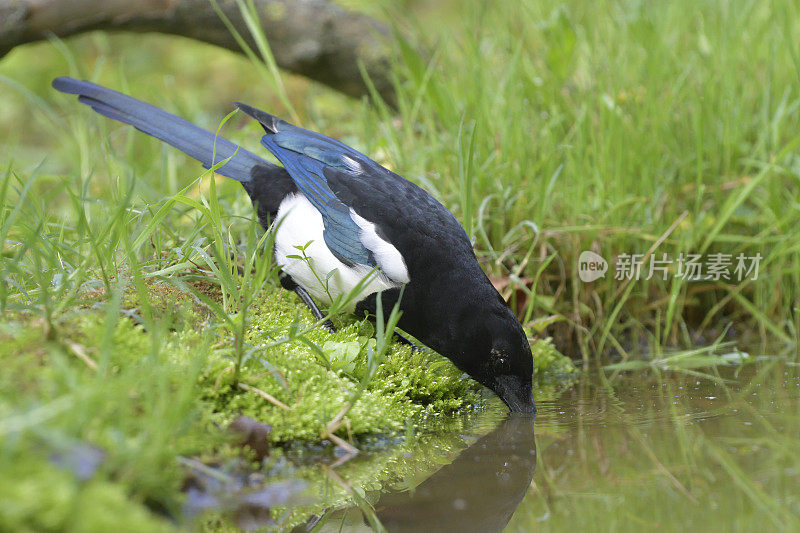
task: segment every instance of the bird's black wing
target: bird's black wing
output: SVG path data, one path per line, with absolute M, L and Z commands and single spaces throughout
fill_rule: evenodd
M 472 246 L 466 233 L 458 221 L 448 209 L 421 187 L 382 167 L 378 170 L 371 169 L 358 174 L 345 172 L 338 168 L 328 167 L 324 171 L 329 186 L 337 198 L 349 206 L 360 216 L 375 223 L 380 236 L 395 247 L 403 257 L 411 275 L 420 268 L 446 270 L 457 264 L 464 264 L 475 257 Z
M 337 258 L 347 265 L 357 264 L 373 267 L 378 265 L 372 251 L 365 246 L 361 239 L 362 228 L 351 217 L 350 206 L 341 201 L 332 191 L 326 179 L 326 170 L 333 168 L 354 175 L 362 173 L 379 165 L 364 155 L 336 140 L 314 132 L 297 127 L 264 112 L 237 102 L 238 107 L 261 123 L 266 132 L 261 142 L 284 166 L 300 191 L 322 215 L 325 230 L 323 234 L 326 245 Z

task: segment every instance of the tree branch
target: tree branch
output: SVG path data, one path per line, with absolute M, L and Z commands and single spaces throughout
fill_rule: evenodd
M 393 102 L 393 87 L 390 79 L 388 52 L 385 37 L 389 34 L 386 26 L 365 15 L 345 10 L 326 0 L 253 0 L 263 29 L 279 67 L 318 81 L 349 95 L 360 96 L 368 92 L 358 66 L 360 61 L 380 94 L 389 101 Z M 19 45 L 53 36 L 65 37 L 93 30 L 156 32 L 178 35 L 209 43 L 238 52 L 243 52 L 209 0 L 0 0 L 0 58 Z M 218 0 L 218 6 L 253 50 L 257 49 L 235 0 Z

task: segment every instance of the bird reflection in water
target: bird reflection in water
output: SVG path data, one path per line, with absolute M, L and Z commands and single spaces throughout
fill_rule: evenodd
M 495 429 L 461 452 L 453 462 L 443 467 L 412 491 L 383 494 L 374 506 L 376 515 L 389 532 L 462 532 L 466 531 L 499 532 L 506 526 L 529 488 L 536 465 L 536 452 L 534 436 L 534 416 L 511 414 Z M 311 521 L 295 531 L 318 531 L 337 530 L 356 531 L 369 531 L 364 518 L 354 521 L 351 508 L 350 516 L 330 517 L 324 521 Z

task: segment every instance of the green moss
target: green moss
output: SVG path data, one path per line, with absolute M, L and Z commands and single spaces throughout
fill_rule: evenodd
M 548 338 L 535 340 L 531 345 L 534 365 L 534 375 L 535 379 L 541 385 L 556 382 L 563 386 L 565 382 L 570 382 L 577 378 L 578 370 L 569 358 L 560 353 L 552 343 L 552 339 Z
M 224 356 L 215 360 L 201 378 L 201 386 L 205 399 L 214 405 L 217 420 L 223 424 L 239 413 L 273 424 L 272 441 L 283 442 L 299 439 L 316 442 L 328 423 L 356 394 L 367 369 L 370 350 L 374 345 L 372 324 L 367 320 L 355 321 L 341 318 L 337 320 L 338 331 L 332 334 L 320 327 L 308 332 L 304 340 L 279 341 L 287 336 L 290 327 L 306 327 L 308 314 L 298 310 L 294 297 L 277 289 L 269 288 L 250 311 L 252 320 L 247 335 L 250 351 L 242 369 L 241 381 L 268 394 L 291 408 L 285 409 L 264 399 L 251 389 L 234 388 L 233 360 Z M 340 436 L 400 433 L 430 414 L 451 413 L 480 401 L 479 385 L 467 378 L 446 359 L 430 351 L 414 352 L 407 346 L 395 343 L 344 419 L 346 425 L 339 430 Z M 571 362 L 558 353 L 549 341 L 537 341 L 534 346 L 535 367 L 539 376 L 547 375 L 551 367 L 561 374 L 575 371 Z
M 130 532 L 152 532 L 171 531 L 175 529 L 172 525 L 155 515 L 139 502 L 130 498 L 123 486 L 101 479 L 94 479 L 84 482 L 77 481 L 69 471 L 54 467 L 51 463 L 30 453 L 24 455 L 0 456 L 0 476 L 4 481 L 0 485 L 0 531 L 57 531 L 86 532 L 107 531 Z
M 309 332 L 305 342 L 297 340 L 270 347 L 266 347 L 289 328 L 297 313 L 296 303 L 286 304 L 285 295 L 275 292 L 265 296 L 253 311 L 254 317 L 248 340 L 257 350 L 244 365 L 242 381 L 273 396 L 291 408 L 286 410 L 266 401 L 251 391 L 232 389 L 233 373 L 230 369 L 233 363 L 221 357 L 205 374 L 202 387 L 222 418 L 227 419 L 239 412 L 272 424 L 274 429 L 270 437 L 275 441 L 304 440 L 315 441 L 329 422 L 359 391 L 359 381 L 366 372 L 372 326 L 366 321 L 346 323 L 339 321 L 339 330 L 333 335 L 322 329 Z M 408 347 L 395 344 L 390 349 L 385 360 L 347 414 L 342 434 L 362 435 L 391 433 L 405 430 L 406 422 L 430 411 L 451 411 L 478 400 L 477 394 L 468 381 L 460 379 L 461 373 L 434 354 L 412 354 Z M 332 365 L 329 369 L 307 344 L 313 343 L 322 350 Z M 283 329 L 275 330 L 275 324 L 283 324 Z
M 210 351 L 211 336 L 189 329 L 178 332 L 149 332 L 126 317 L 113 317 L 109 325 L 106 314 L 88 310 L 57 322 L 55 332 L 46 336 L 41 321 L 26 314 L 9 315 L 0 335 L 0 366 L 10 371 L 0 373 L 0 473 L 4 487 L 18 495 L 11 508 L 0 508 L 0 520 L 20 520 L 29 524 L 21 530 L 48 529 L 36 522 L 39 505 L 35 492 L 42 492 L 42 501 L 68 492 L 70 505 L 60 511 L 52 529 L 74 529 L 93 524 L 110 523 L 116 515 L 127 516 L 121 508 L 129 501 L 152 501 L 169 513 L 178 513 L 182 499 L 180 489 L 183 473 L 175 456 L 196 453 L 223 440 L 204 415 L 203 404 L 198 402 L 197 377 Z M 40 471 L 53 471 L 53 479 L 25 475 L 13 476 L 13 468 L 29 468 L 37 449 L 49 450 L 52 444 L 75 441 L 91 443 L 106 452 L 102 472 L 86 486 L 38 458 Z M 84 514 L 81 502 L 101 514 L 100 507 L 85 502 L 98 499 L 95 491 L 104 494 L 108 516 Z M 31 513 L 15 514 L 14 509 L 26 507 L 17 499 L 30 499 Z M 82 519 L 64 526 L 69 512 Z M 138 522 L 131 516 L 132 532 Z
M 151 506 L 178 517 L 183 500 L 181 486 L 186 472 L 175 457 L 223 456 L 238 453 L 224 427 L 241 413 L 274 426 L 269 439 L 295 450 L 298 443 L 318 443 L 325 428 L 347 403 L 357 397 L 336 434 L 353 439 L 363 451 L 377 446 L 379 453 L 365 453 L 337 470 L 360 494 L 379 489 L 382 480 L 400 480 L 429 471 L 464 446 L 460 436 L 470 419 L 473 405 L 484 403 L 478 387 L 445 359 L 431 351 L 413 352 L 405 345 L 393 344 L 368 381 L 375 346 L 374 327 L 369 321 L 336 316 L 337 334 L 318 327 L 288 341 L 289 332 L 307 328 L 310 317 L 291 294 L 269 285 L 249 312 L 245 356 L 240 373 L 242 386 L 234 387 L 232 342 L 228 330 L 212 323 L 190 294 L 162 286 L 148 285 L 154 299 L 145 303 L 128 294 L 123 300 L 125 313 L 103 312 L 88 306 L 54 319 L 51 327 L 33 313 L 7 313 L 0 325 L 0 424 L 0 530 L 98 530 L 131 526 L 131 530 L 152 531 L 171 527 L 151 513 Z M 291 468 L 291 477 L 309 480 L 316 491 L 313 504 L 298 506 L 281 518 L 298 522 L 310 512 L 349 501 L 352 495 L 316 466 Z M 101 469 L 88 481 L 79 481 L 68 471 L 54 467 L 47 454 L 64 442 L 88 443 L 106 452 Z M 563 359 L 548 342 L 538 342 L 534 349 L 538 373 L 564 368 Z M 167 316 L 144 326 L 135 318 L 144 304 Z M 265 400 L 255 389 L 273 396 L 288 409 Z M 284 453 L 276 447 L 271 460 L 278 462 Z

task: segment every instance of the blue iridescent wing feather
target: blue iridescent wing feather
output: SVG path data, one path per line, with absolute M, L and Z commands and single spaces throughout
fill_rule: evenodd
M 368 158 L 339 142 L 321 135 L 301 129 L 281 121 L 280 125 L 281 129 L 275 133 L 267 133 L 262 139 L 262 143 L 284 166 L 301 192 L 322 215 L 324 227 L 323 237 L 327 246 L 338 259 L 349 265 L 358 264 L 374 267 L 377 263 L 371 251 L 365 247 L 360 239 L 361 228 L 354 222 L 350 215 L 350 208 L 338 199 L 329 186 L 324 174 L 325 167 L 335 167 L 347 170 L 348 166 L 344 156 L 360 162 Z

